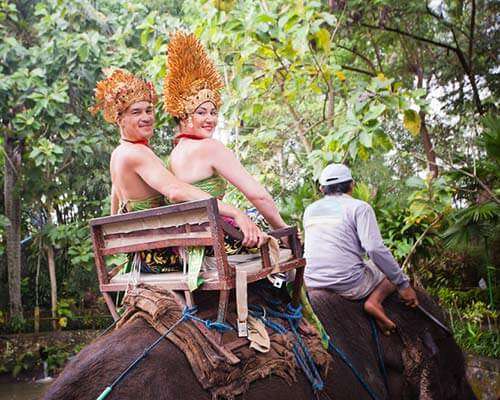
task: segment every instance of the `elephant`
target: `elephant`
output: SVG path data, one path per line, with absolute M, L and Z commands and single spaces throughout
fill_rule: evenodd
M 379 335 L 381 352 L 377 352 L 377 346 L 372 334 L 371 324 L 363 309 L 363 303 L 347 300 L 328 290 L 309 290 L 311 305 L 327 331 L 336 349 L 349 360 L 361 379 L 379 399 L 420 399 L 467 400 L 475 398 L 465 376 L 465 364 L 463 354 L 453 338 L 418 310 L 406 307 L 395 293 L 385 300 L 384 306 L 389 317 L 397 323 L 398 331 L 388 336 Z M 104 389 L 148 346 L 158 338 L 158 333 L 143 320 L 139 319 L 97 339 L 81 351 L 68 364 L 46 393 L 43 400 L 95 400 Z M 210 393 L 202 389 L 195 377 L 183 353 L 169 340 L 163 340 L 151 353 L 116 386 L 106 399 L 149 399 L 162 400 L 185 399 L 211 399 Z M 314 392 L 303 374 L 299 372 L 296 382 L 291 385 L 275 375 L 253 382 L 247 391 L 236 398 L 252 400 L 269 398 L 275 400 L 324 399 L 374 399 L 346 363 L 339 357 L 339 353 L 332 351 L 332 364 L 326 375 L 324 391 Z M 419 302 L 428 310 L 442 320 L 441 310 L 423 290 L 418 290 Z M 384 362 L 386 373 L 385 381 L 378 360 L 379 353 Z

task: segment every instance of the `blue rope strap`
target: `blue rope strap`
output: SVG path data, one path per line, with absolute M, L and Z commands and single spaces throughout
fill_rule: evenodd
M 103 392 L 98 396 L 96 400 L 104 400 L 121 381 L 127 376 L 129 372 L 133 370 L 149 353 L 152 350 L 174 330 L 179 324 L 187 319 L 186 315 L 183 313 L 179 319 L 163 334 L 157 339 L 149 346 L 143 350 L 142 354 L 137 357 L 113 382 L 112 384 L 105 388 Z
M 370 316 L 369 318 L 371 327 L 372 335 L 373 339 L 374 339 L 377 351 L 377 357 L 380 371 L 384 380 L 384 384 L 388 394 L 389 394 L 389 387 L 387 374 L 383 358 L 383 354 L 377 327 L 374 318 Z
M 324 390 L 324 383 L 309 350 L 303 341 L 297 329 L 299 322 L 302 318 L 301 306 L 294 308 L 289 304 L 286 309 L 286 312 L 281 312 L 262 306 L 249 305 L 249 310 L 251 315 L 261 320 L 267 326 L 280 334 L 285 334 L 291 330 L 278 323 L 268 319 L 267 316 L 283 319 L 287 321 L 297 341 L 293 344 L 293 350 L 297 363 L 304 373 L 311 384 L 314 391 Z
M 302 318 L 301 306 L 294 308 L 290 303 L 287 305 L 288 321 L 297 340 L 295 347 L 297 348 L 296 357 L 302 369 L 311 383 L 314 391 L 319 391 L 324 389 L 324 383 L 321 377 L 311 354 L 309 350 L 303 341 L 301 336 L 297 330 L 299 322 Z
M 354 366 L 350 360 L 347 356 L 341 349 L 334 345 L 332 340 L 329 338 L 328 345 L 328 350 L 332 353 L 336 353 L 341 359 L 351 370 L 357 379 L 363 387 L 368 393 L 372 400 L 379 400 L 379 397 L 377 395 L 369 385 L 363 378 L 359 372 Z
M 228 324 L 222 322 L 214 321 L 209 320 L 200 318 L 194 315 L 197 311 L 197 307 L 190 308 L 186 306 L 183 311 L 182 315 L 185 320 L 190 320 L 202 323 L 206 328 L 216 330 L 220 332 L 227 332 L 235 329 Z

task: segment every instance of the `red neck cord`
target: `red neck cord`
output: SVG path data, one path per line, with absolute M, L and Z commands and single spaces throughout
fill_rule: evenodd
M 191 134 L 183 133 L 181 133 L 174 138 L 174 145 L 176 145 L 179 143 L 180 139 L 185 138 L 196 140 L 201 140 L 205 138 L 197 136 Z
M 134 144 L 141 144 L 147 146 L 149 146 L 149 143 L 147 139 L 143 139 L 135 141 L 129 140 L 122 138 L 123 141 L 128 142 Z

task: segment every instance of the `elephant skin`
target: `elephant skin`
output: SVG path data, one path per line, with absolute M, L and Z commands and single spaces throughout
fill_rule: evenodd
M 475 398 L 465 376 L 465 366 L 463 354 L 453 339 L 417 310 L 408 308 L 401 303 L 395 294 L 383 302 L 387 313 L 396 323 L 400 332 L 387 337 L 381 335 L 380 339 L 388 378 L 389 393 L 387 392 L 377 359 L 377 353 L 369 322 L 361 303 L 348 301 L 327 290 L 314 290 L 309 293 L 312 306 L 336 345 L 346 354 L 366 382 L 380 399 L 467 400 Z M 85 348 L 69 363 L 44 396 L 44 400 L 95 400 L 108 385 L 158 337 L 158 333 L 142 320 L 137 320 L 95 341 Z M 199 385 L 183 353 L 168 340 L 164 340 L 108 395 L 107 400 L 141 399 L 162 400 L 195 399 L 211 399 L 210 394 Z M 290 386 L 281 378 L 272 376 L 252 383 L 248 391 L 237 398 L 248 400 L 270 399 L 274 400 L 325 399 L 348 400 L 362 400 L 371 398 L 350 369 L 334 354 L 332 366 L 327 374 L 324 390 L 315 395 L 303 374 L 299 372 L 297 382 Z M 422 305 L 442 320 L 441 311 L 426 293 L 419 291 L 418 295 Z

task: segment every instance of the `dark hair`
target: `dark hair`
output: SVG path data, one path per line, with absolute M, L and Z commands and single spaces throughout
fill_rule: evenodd
M 346 193 L 351 189 L 351 185 L 353 181 L 354 180 L 350 180 L 348 181 L 335 184 L 326 185 L 322 185 L 322 190 L 325 195 L 337 195 Z

